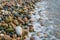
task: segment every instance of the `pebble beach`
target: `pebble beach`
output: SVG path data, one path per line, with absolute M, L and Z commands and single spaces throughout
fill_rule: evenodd
M 53 3 L 55 2 L 53 0 L 52 3 L 50 2 L 52 1 L 46 0 L 41 0 L 35 1 L 37 0 L 33 0 L 30 2 L 25 0 L 24 2 L 20 1 L 19 3 L 19 0 L 11 0 L 13 1 L 9 0 L 0 0 L 0 40 L 60 40 L 60 30 L 59 32 L 60 29 L 58 25 L 59 25 L 57 21 L 60 21 L 58 20 L 59 18 L 56 19 L 56 15 L 58 14 L 53 15 L 54 13 L 53 12 L 57 13 L 55 12 L 59 11 L 56 9 L 57 11 L 54 10 L 54 8 L 50 8 L 55 5 L 52 4 Z M 51 4 L 51 6 L 49 5 Z

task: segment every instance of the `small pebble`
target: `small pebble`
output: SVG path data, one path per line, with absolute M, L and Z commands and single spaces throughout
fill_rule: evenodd
M 2 36 L 3 38 L 4 34 L 0 34 L 0 36 Z
M 31 37 L 30 40 L 35 40 L 35 37 Z

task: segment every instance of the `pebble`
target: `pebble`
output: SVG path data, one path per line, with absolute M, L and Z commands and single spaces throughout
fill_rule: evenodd
M 24 22 L 21 18 L 22 17 L 18 17 L 18 21 L 21 23 L 25 23 Z
M 6 32 L 13 32 L 15 30 L 13 28 L 10 28 L 6 29 Z
M 19 38 L 18 36 L 17 40 L 21 40 L 20 36 Z
M 30 40 L 35 40 L 35 37 L 31 37 Z
M 29 25 L 29 32 L 34 32 L 34 30 L 33 25 Z
M 59 38 L 60 40 L 60 32 L 56 32 L 56 36 L 55 34 L 56 38 Z
M 1 37 L 5 36 L 3 35 L 5 34 L 0 34 Z
M 4 13 L 5 15 L 9 15 L 7 14 L 10 12 L 6 11 Z
M 47 37 L 49 36 L 46 34 L 44 34 L 45 39 Z
M 2 21 L 2 18 L 0 16 L 0 21 Z
M 25 17 L 23 20 L 26 22 L 28 22 L 28 19 Z
M 16 25 L 20 25 L 19 24 L 18 20 L 14 20 L 14 22 L 12 22 Z
M 11 40 L 11 37 L 10 36 L 5 34 L 4 37 L 5 40 Z
M 22 28 L 19 26 L 18 25 L 15 29 L 15 30 L 17 34 L 18 35 L 22 35 Z
M 37 36 L 40 36 L 40 33 L 38 31 Z
M 12 40 L 16 40 L 16 38 L 12 38 Z

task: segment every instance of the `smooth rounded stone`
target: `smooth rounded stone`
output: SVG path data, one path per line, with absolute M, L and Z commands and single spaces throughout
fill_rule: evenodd
M 0 36 L 4 36 L 4 34 L 0 34 Z
M 29 32 L 34 32 L 34 30 L 33 25 L 29 25 Z
M 5 10 L 1 10 L 1 12 L 5 12 Z
M 26 22 L 28 22 L 28 20 L 26 16 L 23 20 Z
M 2 5 L 0 3 L 0 10 L 3 9 Z
M 34 23 L 33 25 L 34 27 L 34 31 L 36 32 L 43 31 L 39 28 L 42 26 L 38 23 Z
M 20 36 L 19 38 L 18 36 L 17 40 L 21 40 Z
M 15 30 L 17 34 L 18 35 L 22 35 L 22 28 L 19 26 L 18 25 L 15 29 Z
M 33 22 L 38 21 L 34 18 L 29 19 Z
M 17 13 L 18 12 L 14 13 L 15 18 L 16 17 L 21 16 Z
M 49 12 L 47 11 L 43 11 L 39 13 L 44 14 L 48 15 Z
M 8 35 L 4 35 L 4 39 L 7 40 L 11 40 L 11 37 Z
M 2 14 L 4 15 L 5 10 L 1 10 Z
M 28 12 L 32 15 L 34 12 L 32 11 Z
M 25 37 L 23 36 L 28 36 L 28 31 L 29 33 L 28 29 L 23 29 L 22 36 Z
M 35 37 L 30 37 L 30 40 L 35 40 Z
M 44 34 L 44 38 L 47 38 L 48 36 L 48 34 Z
M 0 26 L 0 30 L 4 30 L 6 28 L 4 28 Z
M 60 39 L 60 32 L 56 32 L 56 36 L 55 34 L 56 38 Z
M 46 14 L 40 13 L 39 15 L 42 17 L 46 18 Z
M 8 15 L 9 12 L 7 11 L 3 12 L 6 14 L 4 15 Z
M 40 36 L 40 32 L 39 33 L 38 31 L 37 36 Z
M 21 5 L 17 3 L 17 6 L 20 7 L 21 7 Z
M 8 24 L 7 23 L 3 23 L 2 22 L 1 27 L 6 28 L 8 27 Z
M 47 22 L 47 20 L 43 20 L 45 19 L 41 20 L 40 21 L 41 26 L 45 26 Z
M 35 40 L 39 40 L 41 39 L 37 36 L 33 36 L 35 37 Z
M 35 33 L 33 32 L 29 32 L 28 35 L 30 38 L 33 34 L 34 37 Z
M 41 16 L 40 19 L 44 20 L 48 20 L 48 17 L 44 16 L 45 17 Z
M 18 21 L 21 23 L 25 23 L 24 22 L 21 17 L 18 17 Z
M 12 22 L 16 25 L 19 25 L 18 20 L 14 20 L 14 22 Z
M 10 28 L 6 29 L 6 32 L 13 32 L 15 30 L 13 28 Z
M 30 19 L 31 19 L 30 15 L 27 15 L 27 18 Z
M 12 40 L 16 40 L 16 38 L 12 38 Z
M 7 23 L 13 21 L 12 17 L 10 15 L 9 17 L 5 17 L 4 21 L 5 19 L 5 23 L 6 21 Z
M 26 40 L 28 37 L 26 34 L 24 37 L 24 40 Z
M 38 14 L 36 15 L 31 15 L 31 21 L 33 22 L 37 21 L 40 17 Z
M 2 18 L 0 16 L 0 21 L 2 21 Z

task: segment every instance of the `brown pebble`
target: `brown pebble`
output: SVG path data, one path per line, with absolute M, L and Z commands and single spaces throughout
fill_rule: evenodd
M 16 38 L 12 38 L 12 40 L 16 40 Z
M 5 40 L 11 40 L 11 37 L 8 35 L 4 35 Z
M 5 29 L 6 27 L 7 29 L 8 25 L 7 23 L 1 23 L 1 27 L 2 25 Z
M 31 37 L 30 40 L 35 40 L 35 37 Z
M 19 37 L 17 37 L 17 40 L 21 40 L 21 38 Z
M 31 14 L 32 14 L 35 12 L 33 11 L 28 12 Z
M 46 34 L 44 34 L 44 37 L 48 37 L 48 35 Z
M 18 17 L 18 21 L 21 23 L 25 23 L 24 22 L 21 18 L 22 17 Z
M 11 24 L 14 29 L 15 29 L 16 25 L 15 24 L 11 22 L 10 24 Z
M 22 36 L 28 35 L 28 29 L 23 29 Z
M 14 33 L 13 38 L 17 38 L 17 35 L 15 34 Z
M 26 34 L 24 37 L 24 40 L 26 40 L 28 37 Z
M 26 16 L 23 20 L 26 22 L 28 22 L 28 20 Z
M 33 25 L 29 25 L 29 32 L 33 32 L 34 30 Z
M 16 26 L 17 25 L 19 24 L 18 21 L 18 20 L 14 20 L 13 22 Z

